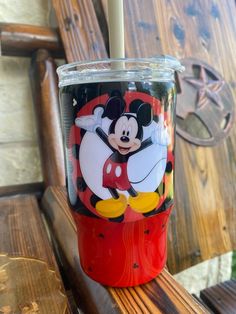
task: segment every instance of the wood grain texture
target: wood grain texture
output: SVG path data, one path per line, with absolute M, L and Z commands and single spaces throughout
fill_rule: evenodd
M 58 93 L 56 69 L 56 65 L 54 61 L 46 50 L 38 50 L 34 55 L 32 60 L 30 73 L 32 90 L 33 94 L 35 114 L 36 118 L 38 133 L 41 159 L 44 183 L 46 187 L 50 185 L 65 185 L 64 159 L 62 137 L 59 113 Z
M 125 47 L 126 57 L 132 58 L 141 57 L 149 57 L 158 55 L 163 53 L 161 45 L 159 30 L 159 24 L 158 17 L 157 13 L 155 9 L 155 1 L 151 0 L 145 1 L 141 1 L 129 0 L 124 2 L 124 12 L 125 34 Z M 103 8 L 103 11 L 107 20 L 108 19 L 107 0 L 101 0 L 101 4 Z M 99 16 L 101 18 L 103 17 Z
M 35 196 L 14 196 L 0 199 L 0 253 L 2 257 L 7 256 L 14 258 L 10 261 L 15 264 L 12 271 L 19 266 L 19 269 L 25 269 L 29 266 L 28 278 L 24 278 L 28 284 L 28 289 L 32 288 L 32 295 L 34 295 L 34 284 L 41 285 L 42 292 L 49 287 L 43 286 L 47 284 L 47 280 L 43 281 L 37 280 L 37 271 L 42 272 L 42 277 L 50 275 L 45 274 L 50 270 L 55 273 L 55 280 L 60 280 L 60 277 L 54 255 L 41 219 L 39 210 Z M 19 281 L 15 280 L 15 285 L 12 286 L 12 276 L 9 274 L 9 278 L 12 287 L 10 291 L 15 290 L 15 298 L 20 301 L 24 294 L 21 295 L 17 293 Z M 58 309 L 55 303 L 53 308 L 44 313 L 57 313 Z M 61 292 L 63 296 L 64 294 L 63 286 L 61 282 Z M 70 313 L 69 308 L 64 313 Z M 20 265 L 17 264 L 16 256 L 17 257 Z M 33 268 L 31 261 L 35 261 Z M 4 306 L 2 298 L 1 307 Z M 36 300 L 27 300 L 30 302 Z M 35 272 L 32 274 L 33 269 Z
M 168 265 L 171 272 L 175 273 L 187 268 L 199 262 L 216 256 L 235 248 L 236 242 L 236 235 L 234 225 L 236 217 L 236 187 L 234 183 L 236 179 L 236 127 L 235 125 L 229 137 L 223 141 L 216 147 L 210 148 L 197 147 L 188 143 L 178 136 L 176 138 L 176 171 L 175 175 L 176 181 L 176 206 L 171 217 L 168 240 Z M 125 2 L 126 30 L 126 53 L 127 57 L 139 56 L 148 57 L 156 54 L 155 44 L 155 36 L 150 35 L 150 29 L 143 27 L 143 40 L 140 39 L 139 25 L 146 25 L 147 21 L 143 16 L 143 12 L 149 12 L 154 25 L 157 24 L 158 32 L 159 52 L 172 55 L 178 58 L 195 57 L 207 62 L 222 74 L 226 82 L 233 87 L 234 101 L 236 101 L 236 84 L 234 76 L 236 66 L 233 60 L 236 49 L 235 34 L 236 26 L 234 17 L 236 13 L 235 1 L 228 1 L 226 5 L 222 7 L 221 1 L 202 0 L 194 3 L 190 1 L 150 1 L 143 3 L 143 1 L 130 0 Z M 102 1 L 106 13 L 107 0 Z M 143 5 L 146 9 L 140 10 Z
M 230 280 L 212 287 L 208 288 L 205 289 L 200 292 L 200 296 L 201 298 L 204 302 L 213 312 L 213 313 L 222 314 L 234 314 L 236 309 L 236 280 Z
M 106 288 L 88 278 L 83 272 L 79 264 L 79 258 L 77 248 L 77 243 L 76 228 L 67 203 L 67 198 L 65 188 L 59 187 L 49 187 L 44 195 L 42 203 L 44 211 L 50 222 L 53 232 L 68 263 L 71 270 L 67 273 L 73 276 L 73 280 L 79 294 L 81 300 L 83 300 L 86 313 L 207 313 L 207 311 L 186 292 L 173 278 L 166 269 L 154 280 L 147 284 L 131 288 Z
M 236 235 L 234 225 L 236 214 L 236 185 L 232 184 L 236 178 L 236 140 L 236 129 L 235 125 L 228 138 L 222 141 L 216 146 L 212 148 L 199 147 L 189 144 L 177 136 L 176 151 L 176 210 L 173 214 L 171 219 L 169 237 L 169 260 L 168 264 L 172 272 L 176 272 L 198 262 L 221 254 L 235 248 Z M 156 10 L 158 14 L 159 28 L 163 51 L 181 58 L 188 57 L 196 57 L 207 62 L 220 72 L 226 81 L 231 85 L 235 80 L 234 75 L 235 67 L 233 51 L 236 51 L 235 32 L 235 22 L 233 17 L 236 12 L 234 1 L 228 1 L 224 7 L 220 1 L 206 1 L 202 0 L 193 4 L 191 1 L 169 1 L 165 3 L 161 1 L 156 1 Z M 233 91 L 234 101 L 236 101 L 236 91 L 234 87 Z M 166 12 L 165 17 L 161 12 Z
M 32 53 L 38 49 L 43 48 L 49 50 L 53 57 L 62 58 L 64 57 L 64 52 L 63 47 L 61 43 L 60 37 L 57 30 L 47 27 L 30 25 L 9 23 L 0 23 L 0 30 L 1 52 L 2 55 L 11 56 L 20 56 L 29 57 Z
M 103 39 L 98 23 L 93 5 L 91 0 L 84 0 L 80 1 L 74 0 L 70 1 L 62 0 L 52 0 L 53 4 L 57 17 L 63 44 L 66 54 L 66 58 L 68 62 L 72 62 L 80 60 L 92 60 L 100 58 L 106 58 L 107 55 Z

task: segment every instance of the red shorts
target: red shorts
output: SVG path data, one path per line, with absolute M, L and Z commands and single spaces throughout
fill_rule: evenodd
M 103 187 L 110 188 L 112 188 L 122 190 L 127 190 L 131 188 L 131 185 L 128 178 L 127 169 L 127 162 L 119 163 L 113 161 L 109 159 L 108 158 L 104 165 L 103 170 Z

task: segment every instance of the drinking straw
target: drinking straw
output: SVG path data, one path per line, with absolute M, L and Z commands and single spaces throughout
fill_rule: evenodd
M 123 0 L 108 0 L 108 15 L 109 37 L 110 58 L 124 58 L 125 56 L 124 41 L 124 19 L 123 4 Z

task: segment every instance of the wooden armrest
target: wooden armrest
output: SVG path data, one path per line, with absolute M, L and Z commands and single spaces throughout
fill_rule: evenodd
M 71 313 L 60 276 L 54 255 L 41 218 L 36 198 L 30 194 L 23 196 L 6 197 L 0 199 L 0 313 L 46 313 L 50 314 L 55 313 L 60 314 Z
M 105 287 L 87 277 L 80 267 L 77 243 L 76 227 L 67 204 L 67 197 L 65 188 L 61 187 L 49 187 L 45 193 L 42 202 L 42 206 L 48 218 L 55 237 L 59 244 L 65 264 L 67 274 L 76 291 L 79 295 L 78 299 L 83 301 L 82 305 L 86 312 L 91 313 L 185 313 L 208 313 L 205 309 L 185 290 L 176 282 L 166 269 L 155 279 L 147 284 L 130 288 L 117 288 Z

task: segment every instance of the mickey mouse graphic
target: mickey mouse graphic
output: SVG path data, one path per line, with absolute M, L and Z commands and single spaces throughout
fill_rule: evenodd
M 83 116 L 76 118 L 75 122 L 76 126 L 87 131 L 97 135 L 106 145 L 110 149 L 111 153 L 103 165 L 102 176 L 102 183 L 103 187 L 109 190 L 110 198 L 99 200 L 96 204 L 96 210 L 101 216 L 112 219 L 123 215 L 128 205 L 136 212 L 146 214 L 154 210 L 157 206 L 159 202 L 159 194 L 155 192 L 139 192 L 135 190 L 130 181 L 128 175 L 128 161 L 131 156 L 140 152 L 153 144 L 168 146 L 170 142 L 170 138 L 167 129 L 164 125 L 164 119 L 163 115 L 159 115 L 159 120 L 156 128 L 147 139 L 143 140 L 143 130 L 151 124 L 153 120 L 152 108 L 150 104 L 138 99 L 133 100 L 129 106 L 129 112 L 125 112 L 125 100 L 120 96 L 112 96 L 107 101 L 104 108 L 100 107 L 95 108 L 93 115 Z M 108 132 L 108 134 L 102 129 L 102 119 L 106 117 L 111 120 Z M 127 191 L 128 197 L 119 191 Z

